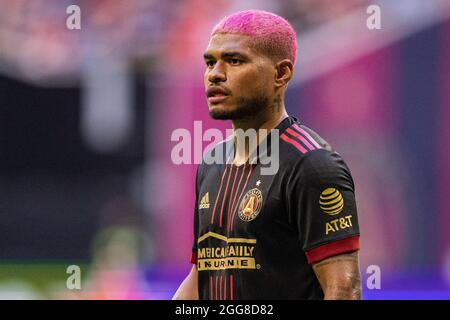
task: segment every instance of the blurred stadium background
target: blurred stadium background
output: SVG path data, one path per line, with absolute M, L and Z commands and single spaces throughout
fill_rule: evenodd
M 212 26 L 224 15 L 239 10 L 253 8 L 271 10 L 289 19 L 299 35 L 299 53 L 295 79 L 290 84 L 287 99 L 288 111 L 316 130 L 342 154 L 351 168 L 355 181 L 362 236 L 361 265 L 364 299 L 450 299 L 450 90 L 450 2 L 446 0 L 340 0 L 254 0 L 250 1 L 154 0 L 54 0 L 0 0 L 0 299 L 169 299 L 190 268 L 195 165 L 177 166 L 171 163 L 172 131 L 178 128 L 192 129 L 194 120 L 203 120 L 203 130 L 215 127 L 225 131 L 231 124 L 209 120 L 203 89 L 203 53 Z M 377 264 L 381 269 L 381 290 L 368 290 L 365 285 L 366 267 Z M 71 3 L 81 6 L 81 30 L 67 30 L 66 9 Z M 68 265 L 80 265 L 82 272 L 82 290 L 67 290 Z M 372 3 L 381 7 L 381 30 L 368 30 L 366 9 Z

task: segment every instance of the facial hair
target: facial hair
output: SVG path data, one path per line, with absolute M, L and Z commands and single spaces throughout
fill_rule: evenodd
M 264 95 L 257 95 L 256 97 L 248 98 L 237 98 L 237 108 L 233 110 L 211 110 L 210 115 L 213 119 L 222 120 L 243 120 L 251 118 L 257 115 L 269 106 L 269 98 Z

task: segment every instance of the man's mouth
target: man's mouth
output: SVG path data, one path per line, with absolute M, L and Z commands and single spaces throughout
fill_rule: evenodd
M 229 96 L 228 92 L 224 89 L 220 87 L 210 87 L 206 92 L 207 98 L 209 103 L 214 104 L 219 103 L 223 101 Z
M 208 101 L 212 104 L 220 103 L 221 102 L 225 100 L 229 96 L 222 94 L 219 94 L 215 95 L 208 97 Z

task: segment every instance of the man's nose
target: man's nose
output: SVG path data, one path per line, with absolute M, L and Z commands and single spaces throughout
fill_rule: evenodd
M 222 67 L 220 63 L 216 63 L 214 66 L 214 67 L 208 74 L 208 80 L 212 83 L 222 82 L 226 81 L 226 76 L 225 72 Z

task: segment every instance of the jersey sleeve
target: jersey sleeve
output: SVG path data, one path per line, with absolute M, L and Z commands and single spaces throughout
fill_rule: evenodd
M 200 181 L 201 165 L 199 165 L 197 169 L 196 176 L 196 181 L 194 211 L 193 233 L 193 241 L 191 257 L 191 263 L 193 264 L 197 264 L 198 244 L 198 239 L 199 219 L 199 215 L 198 206 Z
M 294 168 L 290 191 L 287 192 L 290 198 L 289 215 L 298 233 L 299 240 L 310 265 L 329 257 L 340 254 L 359 250 L 359 229 L 353 179 L 347 166 L 339 154 L 333 151 L 321 149 L 306 153 Z

